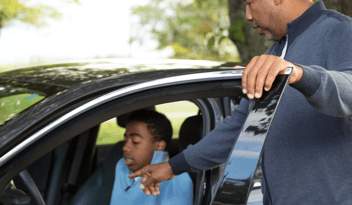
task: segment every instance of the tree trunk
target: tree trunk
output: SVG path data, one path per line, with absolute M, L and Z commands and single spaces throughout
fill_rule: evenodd
M 335 10 L 348 16 L 352 17 L 352 4 L 351 0 L 325 0 L 323 1 L 327 9 L 330 9 Z
M 236 45 L 240 55 L 241 61 L 243 64 L 247 64 L 254 57 L 263 54 L 273 43 L 273 42 L 265 40 L 265 37 L 258 34 L 257 30 L 252 28 L 252 24 L 246 21 L 245 14 L 246 13 L 245 9 L 246 3 L 242 0 L 228 0 L 229 16 L 231 25 L 229 29 L 229 37 L 235 45 Z M 327 9 L 335 10 L 348 16 L 352 17 L 352 0 L 323 0 L 324 3 Z
M 246 7 L 245 9 L 246 3 L 242 0 L 228 0 L 229 16 L 231 25 L 229 31 L 229 37 L 235 45 L 236 45 L 240 55 L 241 61 L 244 65 L 250 62 L 250 61 L 254 56 L 258 56 L 264 54 L 267 50 L 273 43 L 273 42 L 266 40 L 264 36 L 259 36 L 257 29 L 253 29 L 252 23 L 248 22 L 245 17 L 246 15 Z

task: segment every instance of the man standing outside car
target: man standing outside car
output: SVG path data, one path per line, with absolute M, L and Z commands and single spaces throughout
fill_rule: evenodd
M 262 163 L 263 175 L 262 180 L 263 204 L 352 204 L 352 66 L 352 19 L 337 12 L 326 9 L 322 1 L 315 4 L 310 0 L 246 0 L 246 19 L 254 25 L 260 35 L 265 35 L 267 39 L 277 41 L 263 56 L 254 57 L 244 70 L 242 78 L 242 89 L 249 99 L 261 98 L 263 90 L 270 90 L 272 83 L 277 75 L 288 67 L 294 66 L 290 81 L 290 85 L 285 92 L 274 120 L 264 149 Z M 210 133 L 197 144 L 188 146 L 188 148 L 165 163 L 147 166 L 136 172 L 129 177 L 143 176 L 141 185 L 146 194 L 157 194 L 163 191 L 158 189 L 160 182 L 170 179 L 183 172 L 209 169 L 225 162 L 238 135 L 248 113 L 248 99 L 242 99 L 239 107 Z

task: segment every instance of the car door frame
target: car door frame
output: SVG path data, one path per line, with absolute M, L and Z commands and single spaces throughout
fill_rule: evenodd
M 93 103 L 91 110 L 85 110 L 80 114 L 73 114 L 69 120 L 63 121 L 55 127 L 52 121 L 30 137 L 16 145 L 12 150 L 1 157 L 0 178 L 0 190 L 3 190 L 9 181 L 16 175 L 30 164 L 55 148 L 60 144 L 72 138 L 83 131 L 92 127 L 99 123 L 118 115 L 122 114 L 158 103 L 167 102 L 213 97 L 219 97 L 235 95 L 243 95 L 241 91 L 241 78 L 242 70 L 226 70 L 196 74 L 192 74 L 161 79 L 155 84 L 151 84 L 147 90 L 145 85 L 152 82 L 142 83 L 121 89 L 130 89 L 134 86 L 137 88 L 133 94 L 112 98 L 103 103 L 101 102 Z M 25 140 L 33 139 L 33 135 L 42 132 L 42 136 L 31 143 Z M 76 110 L 93 101 L 90 101 L 75 109 Z M 111 95 L 117 91 L 113 91 L 103 96 Z M 185 82 L 185 76 L 189 78 Z M 144 98 L 144 102 L 138 101 Z M 139 93 L 139 98 L 135 96 Z M 47 126 L 51 126 L 49 130 Z

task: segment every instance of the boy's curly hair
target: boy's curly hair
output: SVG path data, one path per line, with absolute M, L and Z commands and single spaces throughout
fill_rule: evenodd
M 153 136 L 154 137 L 154 141 L 158 141 L 163 140 L 166 142 L 166 146 L 165 151 L 167 150 L 171 141 L 172 135 L 172 127 L 170 122 L 166 117 L 166 116 L 158 112 L 150 110 L 139 110 L 132 112 L 130 116 L 127 119 L 126 125 L 127 124 L 131 122 L 142 122 L 146 123 L 150 132 Z

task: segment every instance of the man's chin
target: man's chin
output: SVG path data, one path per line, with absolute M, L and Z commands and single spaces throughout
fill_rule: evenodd
M 264 28 L 259 27 L 258 31 L 259 35 L 264 35 L 266 39 L 266 40 L 273 41 L 277 41 L 272 33 L 267 30 L 263 29 Z
M 266 40 L 271 41 L 276 41 L 272 35 L 270 33 L 269 35 L 265 34 L 265 36 Z

